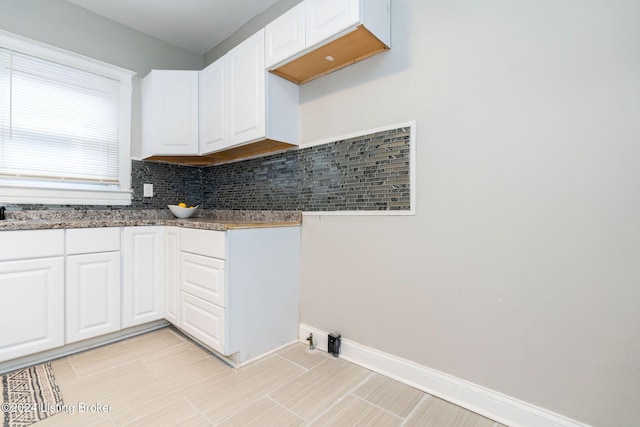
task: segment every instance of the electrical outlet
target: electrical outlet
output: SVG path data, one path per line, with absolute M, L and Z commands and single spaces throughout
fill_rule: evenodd
M 333 354 L 334 357 L 339 357 L 341 345 L 341 334 L 331 333 L 329 334 L 328 335 L 328 343 L 327 348 L 328 352 Z
M 153 184 L 149 184 L 145 183 L 144 185 L 143 183 L 143 197 L 153 197 Z

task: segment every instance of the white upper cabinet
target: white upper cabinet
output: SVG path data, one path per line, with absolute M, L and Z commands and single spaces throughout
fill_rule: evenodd
M 228 86 L 229 74 L 227 57 L 225 56 L 210 65 L 199 73 L 199 154 L 205 154 L 221 150 L 229 146 L 228 127 L 228 112 L 227 108 L 228 98 Z
M 266 66 L 270 67 L 278 63 L 303 51 L 306 47 L 305 38 L 305 3 L 302 2 L 269 24 L 265 28 L 265 58 Z
M 286 57 L 277 57 L 266 66 L 274 74 L 298 84 L 304 84 L 314 79 L 340 69 L 389 49 L 391 44 L 390 29 L 390 0 L 304 0 L 304 21 L 305 45 L 302 51 L 292 49 Z M 281 44 L 286 47 L 287 21 L 283 19 L 292 10 L 271 24 L 285 35 Z M 270 43 L 267 39 L 267 50 Z
M 230 144 L 234 145 L 253 140 L 266 136 L 265 84 L 264 47 L 264 31 L 261 30 L 233 49 L 228 54 L 230 83 L 229 87 L 230 139 Z
M 153 70 L 142 80 L 142 154 L 144 158 L 156 155 L 197 155 L 199 151 L 198 144 L 198 71 L 178 70 Z
M 249 38 L 201 72 L 200 112 L 200 154 L 204 155 L 258 141 L 270 140 L 287 145 L 297 145 L 299 140 L 298 129 L 298 114 L 299 90 L 298 86 L 268 73 L 265 68 L 264 49 L 265 35 L 264 28 Z M 248 149 L 243 151 L 246 155 L 257 154 Z
M 306 0 L 306 33 L 307 47 L 311 47 L 359 23 L 360 19 L 360 0 Z

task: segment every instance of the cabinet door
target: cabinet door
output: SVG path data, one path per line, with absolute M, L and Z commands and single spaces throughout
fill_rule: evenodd
M 179 228 L 175 227 L 165 227 L 164 242 L 164 272 L 165 294 L 165 319 L 180 328 L 180 275 Z
M 357 24 L 360 20 L 360 0 L 306 0 L 306 44 L 307 48 L 311 47 L 328 39 Z
M 61 257 L 45 259 L 4 262 L 0 263 L 0 332 L 0 362 L 64 345 L 64 259 Z
M 143 149 L 143 155 L 147 157 L 154 155 L 198 155 L 198 71 L 172 70 L 154 70 L 143 79 L 142 117 L 143 125 L 142 129 Z
M 200 72 L 199 77 L 199 151 L 201 155 L 206 154 L 223 149 L 229 146 L 227 102 L 228 96 L 227 57 L 225 56 L 212 64 Z
M 182 291 L 181 306 L 181 329 L 211 348 L 225 355 L 225 310 L 217 305 L 209 303 L 197 297 L 191 295 Z
M 129 327 L 164 318 L 164 293 L 163 270 L 163 227 L 125 227 L 124 232 L 123 267 L 124 271 L 123 294 L 123 327 Z
M 264 28 L 236 47 L 227 54 L 229 65 L 229 101 L 230 145 L 235 145 L 262 138 L 266 135 L 265 87 L 266 73 L 264 62 Z
M 265 59 L 267 68 L 272 66 L 305 50 L 305 4 L 302 2 L 269 24 L 265 28 Z
M 66 300 L 67 326 L 67 343 L 70 343 L 120 330 L 120 252 L 101 253 L 67 256 L 67 296 Z

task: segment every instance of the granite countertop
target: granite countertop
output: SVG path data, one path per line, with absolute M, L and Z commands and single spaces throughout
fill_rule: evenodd
M 210 230 L 218 230 L 223 231 L 232 229 L 295 226 L 301 225 L 302 215 L 300 211 L 237 211 L 215 210 L 199 210 L 193 217 L 186 219 L 175 218 L 168 210 L 106 210 L 44 210 L 22 211 L 7 211 L 5 220 L 0 222 L 0 231 L 5 230 L 67 229 L 72 228 L 116 227 L 131 226 L 174 226 Z

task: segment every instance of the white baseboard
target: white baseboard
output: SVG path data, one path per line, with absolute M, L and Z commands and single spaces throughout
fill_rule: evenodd
M 533 427 L 587 427 L 587 425 L 503 394 L 418 364 L 391 354 L 382 352 L 347 339 L 343 337 L 341 341 L 341 358 L 404 383 L 496 421 L 512 427 L 520 426 Z M 313 333 L 314 343 L 319 350 L 327 351 L 327 332 L 301 323 L 299 329 L 299 340 L 305 343 L 310 333 Z

